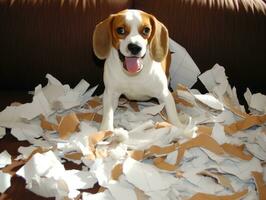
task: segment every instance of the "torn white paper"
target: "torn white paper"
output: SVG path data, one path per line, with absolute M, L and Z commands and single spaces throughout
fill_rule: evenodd
M 66 170 L 61 178 L 61 179 L 65 181 L 69 189 L 69 190 L 73 190 L 82 189 L 92 188 L 97 181 L 97 180 L 92 174 L 90 171 L 71 170 Z
M 115 200 L 126 200 L 124 199 L 131 200 L 137 200 L 137 198 L 136 194 L 133 189 L 121 183 L 117 182 L 112 182 L 114 183 L 111 183 L 107 186 L 108 188 Z
M 153 129 L 145 131 L 137 131 L 139 132 L 134 131 L 134 132 L 129 134 L 130 136 L 125 142 L 125 143 L 129 148 L 141 150 L 149 148 L 152 145 L 163 145 L 166 143 L 167 135 L 170 134 L 171 127 L 167 127 L 165 128 L 157 129 L 153 130 Z
M 165 181 L 158 171 L 153 166 L 146 164 L 142 163 L 131 158 L 127 158 L 124 163 L 123 166 L 123 172 L 125 175 L 127 180 L 134 185 L 140 189 L 145 192 L 149 192 L 158 190 L 162 190 L 167 188 L 171 185 L 169 183 Z
M 101 192 L 94 194 L 83 192 L 82 195 L 82 199 L 85 200 L 115 200 L 111 194 L 109 190 L 105 190 L 104 192 Z
M 99 185 L 104 186 L 104 187 L 108 185 L 111 177 L 111 172 L 116 163 L 116 161 L 110 158 L 108 158 L 104 160 L 99 158 L 100 159 L 96 159 L 94 163 L 91 167 L 91 172 L 94 174 L 98 181 Z
M 30 120 L 42 114 L 45 116 L 48 116 L 53 113 L 53 112 L 50 107 L 49 103 L 43 93 L 41 85 L 38 85 L 35 89 L 34 95 L 32 103 L 23 104 L 18 107 L 20 107 L 24 110 L 21 111 L 21 118 L 26 118 L 24 119 Z
M 30 155 L 31 155 L 33 151 L 37 149 L 38 148 L 32 145 L 27 147 L 22 146 L 18 148 L 18 152 L 21 154 L 15 159 L 24 159 L 24 160 L 28 159 Z
M 61 83 L 61 82 L 49 74 L 47 74 L 46 77 L 48 80 L 48 82 L 46 86 L 42 88 L 42 90 L 44 95 L 47 99 L 50 105 L 53 109 L 56 109 L 54 103 L 59 97 L 64 95 L 66 91 L 66 89 Z M 69 89 L 68 87 L 67 89 Z
M 6 166 L 7 165 L 11 164 L 12 163 L 11 156 L 6 150 L 0 153 L 0 168 L 2 168 Z
M 212 69 L 209 70 L 203 73 L 198 77 L 200 80 L 204 85 L 209 92 L 214 92 L 217 96 L 218 94 L 219 99 L 221 99 L 223 95 L 226 91 L 229 84 L 227 78 L 226 74 L 225 76 L 225 68 L 217 64 L 215 64 Z
M 164 104 L 160 104 L 158 105 L 147 107 L 146 107 L 140 111 L 143 113 L 146 114 L 155 115 L 162 111 L 162 109 L 163 109 L 165 105 Z
M 172 88 L 175 89 L 178 83 L 181 84 L 185 85 L 190 88 L 195 84 L 197 80 L 197 76 L 201 73 L 199 69 L 189 54 L 184 47 L 183 47 L 171 39 L 169 39 L 169 47 L 171 54 L 170 75 L 170 83 Z
M 2 139 L 6 134 L 6 129 L 2 127 L 0 127 L 0 139 Z
M 28 103 L 17 106 L 9 106 L 1 112 L 0 113 L 0 126 L 3 126 L 9 128 L 18 127 L 19 123 L 23 122 L 23 119 L 30 120 L 42 114 L 45 116 L 48 116 L 53 113 L 53 112 L 50 107 L 48 102 L 43 93 L 42 92 L 41 87 L 40 85 L 35 88 L 35 95 L 34 95 L 32 103 Z
M 251 173 L 252 171 L 261 172 L 263 171 L 259 160 L 257 158 L 253 157 L 250 161 L 240 161 L 238 162 L 228 159 L 225 160 L 219 164 L 220 169 L 227 173 L 236 175 L 239 178 L 245 181 L 246 181 L 251 177 Z
M 212 136 L 219 144 L 223 144 L 227 142 L 228 142 L 228 140 L 227 136 L 226 136 L 224 131 L 224 127 L 218 123 L 215 123 L 215 124 L 212 131 Z
M 247 145 L 246 143 L 247 150 L 254 155 L 254 156 L 263 161 L 266 161 L 266 151 L 263 150 L 260 146 L 261 145 L 248 143 Z
M 76 86 L 74 89 L 70 89 L 64 96 L 61 96 L 57 99 L 56 104 L 61 106 L 58 106 L 62 109 L 67 109 L 65 110 L 81 105 L 81 103 L 83 99 L 82 95 L 85 93 L 89 86 L 89 83 L 82 79 Z
M 11 178 L 12 176 L 10 174 L 4 173 L 0 171 L 0 184 L 1 182 L 0 187 L 0 193 L 4 193 L 11 185 Z
M 194 95 L 197 100 L 213 109 L 222 111 L 224 109 L 223 104 L 214 97 L 211 95 L 207 94 L 203 95 L 199 94 L 195 94 L 197 95 Z
M 24 125 L 24 127 L 12 128 L 11 130 L 11 134 L 15 137 L 20 141 L 25 140 L 32 138 L 37 138 L 42 136 L 43 132 L 43 131 L 40 126 L 39 126 L 32 124 L 26 124 L 28 125 Z
M 34 154 L 30 160 L 22 167 L 18 170 L 16 174 L 26 179 L 26 183 L 28 184 L 32 182 L 32 178 L 36 176 L 36 175 L 41 177 L 41 176 L 57 178 L 60 177 L 65 170 L 64 167 L 59 161 L 55 155 L 52 151 L 48 151 L 48 152 L 42 154 L 38 153 Z
M 206 177 L 191 173 L 188 172 L 183 174 L 184 178 L 185 178 L 190 182 L 200 188 L 200 192 L 201 191 L 205 193 L 211 194 L 215 194 L 222 191 L 224 188 L 224 187 L 220 185 L 215 183 L 210 177 Z
M 252 94 L 250 90 L 249 89 L 248 87 L 244 95 L 244 96 L 251 111 L 253 110 L 251 109 L 253 109 L 262 113 L 266 113 L 266 95 L 264 95 L 260 93 L 258 93 Z

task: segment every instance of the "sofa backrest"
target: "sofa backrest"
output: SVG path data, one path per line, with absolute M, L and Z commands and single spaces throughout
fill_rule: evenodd
M 168 28 L 170 37 L 187 49 L 189 53 L 202 72 L 213 67 L 213 65 L 217 63 L 225 67 L 226 73 L 232 86 L 236 87 L 241 95 L 249 86 L 253 92 L 261 92 L 266 93 L 266 4 L 261 0 L 254 0 L 250 1 L 244 0 L 233 1 L 223 0 L 193 0 L 186 1 L 180 0 L 152 0 L 152 2 L 147 0 L 135 0 L 134 6 L 138 9 L 142 9 L 154 15 L 164 23 Z M 200 84 L 196 87 L 202 87 Z
M 28 1 L 14 0 L 11 6 L 9 1 L 0 2 L 0 72 L 1 76 L 0 81 L 0 89 L 11 90 L 33 90 L 36 85 L 40 83 L 46 84 L 45 74 L 50 73 L 64 83 L 68 83 L 72 86 L 76 85 L 79 81 L 83 78 L 93 85 L 95 85 L 102 81 L 103 62 L 95 58 L 92 48 L 92 34 L 96 24 L 111 14 L 133 6 L 132 0 L 115 0 L 63 1 L 59 0 L 43 1 L 39 0 L 35 1 Z
M 153 14 L 168 27 L 170 35 L 173 39 L 185 47 L 202 72 L 210 68 L 217 62 L 226 68 L 226 72 L 232 85 L 236 85 L 240 92 L 244 92 L 246 87 L 250 87 L 252 92 L 258 91 L 266 93 L 266 81 L 265 76 L 266 72 L 266 7 L 262 0 L 247 1 L 209 0 L 204 1 L 198 0 L 181 1 L 176 0 L 70 0 L 2 0 L 0 4 L 0 85 L 0 89 L 11 90 L 32 90 L 39 83 L 46 84 L 45 74 L 50 73 L 63 82 L 74 86 L 82 77 L 93 85 L 100 83 L 101 87 L 98 93 L 102 92 L 103 86 L 102 81 L 103 63 L 94 56 L 92 49 L 92 35 L 95 25 L 112 13 L 128 8 L 140 9 Z M 228 4 L 228 2 L 239 2 L 238 4 Z M 249 1 L 249 4 L 240 3 Z

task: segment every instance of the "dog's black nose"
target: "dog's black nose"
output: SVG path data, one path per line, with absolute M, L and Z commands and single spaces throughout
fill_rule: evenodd
M 134 55 L 136 55 L 140 52 L 142 48 L 139 46 L 133 43 L 129 43 L 128 46 L 128 50 Z

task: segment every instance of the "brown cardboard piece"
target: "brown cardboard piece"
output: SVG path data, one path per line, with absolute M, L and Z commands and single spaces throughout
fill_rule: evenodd
M 169 146 L 165 147 L 156 147 L 158 146 L 149 149 L 148 152 L 153 152 L 153 153 L 158 155 L 170 153 L 176 150 L 177 146 L 178 148 L 178 153 L 175 165 L 165 162 L 165 156 L 156 158 L 153 161 L 154 165 L 159 168 L 165 170 L 170 171 L 174 171 L 183 158 L 184 155 L 186 150 L 195 147 L 200 147 L 205 148 L 211 151 L 216 154 L 220 155 L 224 154 L 224 151 L 222 147 L 210 136 L 206 134 L 200 134 L 195 138 L 191 139 L 184 143 L 179 145 L 177 144 L 173 144 Z
M 170 127 L 173 125 L 165 121 L 163 122 L 156 122 L 155 125 L 155 129 L 166 128 L 166 127 Z
M 234 190 L 229 179 L 225 176 L 219 173 L 211 172 L 210 172 L 206 170 L 201 172 L 198 174 L 211 177 L 217 180 L 218 183 L 226 188 L 230 189 L 233 193 L 234 191 Z
M 46 130 L 55 131 L 56 131 L 59 133 L 59 137 L 62 139 L 66 139 L 73 133 L 77 131 L 78 131 L 78 127 L 80 122 L 77 117 L 75 113 L 70 113 L 70 114 L 63 116 L 57 116 L 56 118 L 58 122 L 58 125 L 52 123 L 46 120 L 44 116 L 42 115 L 40 116 L 41 122 L 41 127 Z
M 9 105 L 11 106 L 15 106 L 16 107 L 22 105 L 22 103 L 16 101 L 14 102 L 13 102 Z
M 184 173 L 184 172 L 180 170 L 176 170 L 176 172 L 175 176 L 178 178 L 182 178 Z
M 238 107 L 234 105 L 231 99 L 226 95 L 223 96 L 223 101 L 226 107 L 229 108 L 230 111 L 239 116 L 243 118 L 246 118 L 250 116 L 250 115 L 245 112 L 242 112 Z
M 176 164 L 179 164 L 181 161 L 184 155 L 186 149 L 189 149 L 195 147 L 201 147 L 209 150 L 216 154 L 220 155 L 224 154 L 224 151 L 222 147 L 210 136 L 206 134 L 200 134 L 195 138 L 191 139 L 184 143 L 178 146 L 178 154 L 176 162 Z
M 176 104 L 178 104 L 182 105 L 186 107 L 194 107 L 193 103 L 189 102 L 186 100 L 182 98 L 178 97 L 179 96 L 175 93 L 177 92 L 173 92 L 172 94 L 174 98 Z
M 136 194 L 137 200 L 148 200 L 149 198 L 149 196 L 148 196 L 141 190 L 136 187 L 135 186 L 134 190 Z
M 109 137 L 113 134 L 112 131 L 101 131 L 90 135 L 89 138 L 89 143 L 92 148 L 95 148 L 95 145 L 99 142 Z
M 177 146 L 175 143 L 164 147 L 161 147 L 156 145 L 152 145 L 149 149 L 145 150 L 145 156 L 154 155 L 152 154 L 160 155 L 164 155 L 172 152 L 176 150 Z
M 239 200 L 246 195 L 247 195 L 248 191 L 248 189 L 245 189 L 245 190 L 238 192 L 235 193 L 231 195 L 218 196 L 209 194 L 202 193 L 198 193 L 196 194 L 190 198 L 188 199 L 191 200 Z
M 48 152 L 49 150 L 53 150 L 52 149 L 48 149 L 40 147 L 37 147 L 36 149 L 32 151 L 28 158 L 27 157 L 26 162 L 30 160 L 36 153 L 40 153 L 40 154 Z
M 77 117 L 80 121 L 86 121 L 84 120 L 90 121 L 94 121 L 100 123 L 102 120 L 102 115 L 100 115 L 97 113 L 76 113 Z
M 12 158 L 12 163 L 8 165 L 3 168 L 1 168 L 1 171 L 5 173 L 7 173 L 13 176 L 14 175 L 16 174 L 17 169 L 24 165 L 27 161 L 28 160 L 13 160 Z
M 197 127 L 197 132 L 196 130 L 197 134 L 206 134 L 210 136 L 211 136 L 213 128 L 212 127 L 204 126 L 206 125 L 201 125 Z
M 82 153 L 76 152 L 72 152 L 74 153 L 70 153 L 64 154 L 65 157 L 69 159 L 76 160 L 81 160 L 81 159 L 83 155 Z
M 159 114 L 162 119 L 166 122 L 169 123 L 166 112 L 165 107 Z M 178 113 L 178 110 L 177 111 Z
M 187 91 L 190 92 L 187 86 L 181 84 L 177 84 L 176 88 L 177 92 L 179 90 L 183 91 Z
M 133 151 L 128 151 L 129 156 L 134 159 L 138 161 L 145 159 L 144 158 L 144 151 L 139 150 L 135 150 Z
M 93 108 L 93 109 L 97 107 L 102 105 L 102 99 L 100 97 L 96 96 L 92 98 L 93 99 L 88 100 L 86 104 L 86 108 Z
M 80 122 L 75 113 L 71 113 L 63 117 L 58 125 L 58 126 L 57 130 L 61 139 L 66 139 L 73 133 L 77 131 L 78 131 L 78 127 Z
M 123 166 L 120 162 L 119 164 L 115 165 L 111 172 L 111 178 L 114 180 L 118 180 L 120 176 L 123 172 Z
M 165 162 L 165 157 L 160 157 L 153 159 L 153 164 L 158 168 L 164 170 L 171 171 L 175 171 L 177 167 L 175 166 L 177 165 L 168 164 L 170 163 Z
M 98 192 L 97 193 L 103 192 L 107 189 L 104 187 L 100 186 Z
M 266 184 L 264 182 L 263 178 L 263 174 L 258 172 L 252 172 L 252 176 L 254 177 L 256 185 L 257 191 L 259 195 L 259 200 L 265 200 L 266 198 Z
M 42 129 L 51 131 L 56 130 L 57 130 L 58 125 L 57 127 L 57 125 L 50 122 L 46 120 L 44 116 L 42 115 L 40 115 L 40 120 L 41 122 L 40 126 L 41 124 Z
M 95 156 L 98 158 L 104 158 L 108 157 L 109 154 L 108 153 L 107 149 L 102 149 L 96 148 L 94 154 L 95 152 Z
M 238 121 L 228 125 L 224 125 L 224 130 L 227 134 L 232 135 L 238 132 L 239 131 L 244 130 L 256 125 L 260 125 L 266 122 L 266 115 L 256 116 L 258 115 L 247 115 L 249 116 L 242 120 L 240 120 Z M 211 135 L 212 131 L 213 128 L 211 127 L 200 125 L 202 126 L 198 126 L 198 130 L 196 131 L 200 134 L 202 133 L 206 134 Z
M 260 125 L 266 122 L 266 115 L 257 116 L 255 115 L 251 115 L 253 116 L 249 116 L 242 120 L 236 122 L 229 125 L 225 125 L 224 128 L 225 132 L 232 135 L 233 134 L 239 131 L 244 130 L 256 125 Z
M 132 109 L 136 112 L 140 112 L 140 110 L 137 102 L 135 101 L 129 101 L 129 104 Z
M 239 158 L 243 160 L 250 160 L 254 157 L 253 156 L 249 154 L 245 154 L 244 151 L 244 144 L 239 146 L 237 145 L 230 144 L 226 143 L 222 144 L 221 146 L 227 154 L 238 157 Z

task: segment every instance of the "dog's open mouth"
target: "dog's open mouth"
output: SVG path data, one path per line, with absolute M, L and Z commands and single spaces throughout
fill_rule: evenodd
M 119 57 L 122 63 L 123 63 L 123 67 L 129 74 L 133 74 L 132 75 L 137 73 L 141 71 L 143 67 L 143 63 L 142 58 L 144 57 L 127 57 L 123 55 L 120 51 L 118 51 L 119 53 Z

